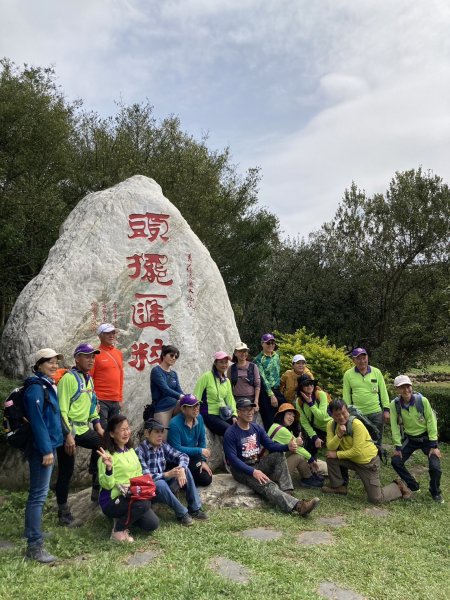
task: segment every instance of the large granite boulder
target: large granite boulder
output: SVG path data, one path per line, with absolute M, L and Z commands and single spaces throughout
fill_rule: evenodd
M 179 348 L 181 354 L 176 366 L 184 392 L 191 393 L 199 375 L 211 367 L 213 353 L 220 349 L 230 352 L 239 337 L 233 313 L 221 275 L 211 256 L 177 209 L 163 194 L 160 186 L 154 180 L 141 176 L 135 176 L 111 188 L 86 196 L 68 216 L 40 274 L 29 283 L 20 294 L 5 328 L 0 347 L 1 366 L 9 374 L 20 377 L 30 373 L 35 351 L 43 347 L 51 347 L 64 354 L 66 365 L 71 366 L 74 347 L 82 341 L 98 345 L 96 329 L 101 322 L 113 322 L 119 332 L 118 347 L 123 351 L 125 368 L 124 410 L 136 430 L 140 424 L 144 405 L 150 401 L 149 378 L 151 366 L 157 363 L 162 344 L 171 343 Z M 88 452 L 80 451 L 77 471 L 82 474 Z M 0 485 L 12 484 L 9 472 L 0 478 Z M 0 458 L 0 474 L 5 471 Z M 5 452 L 0 450 L 5 461 Z

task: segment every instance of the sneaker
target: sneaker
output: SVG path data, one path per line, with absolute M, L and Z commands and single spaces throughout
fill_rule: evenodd
M 322 487 L 323 485 L 323 481 L 320 481 L 313 476 L 309 477 L 311 478 L 304 478 L 300 480 L 300 485 L 301 487 L 310 488 L 315 488 Z
M 28 546 L 26 551 L 25 558 L 28 560 L 34 560 L 38 562 L 46 564 L 50 564 L 56 562 L 58 559 L 54 556 L 48 553 L 42 545 L 31 545 L 33 546 Z
M 201 520 L 207 520 L 208 518 L 208 514 L 200 508 L 196 511 L 194 511 L 190 512 L 190 516 L 194 519 Z
M 412 492 L 404 482 L 400 479 L 393 480 L 395 484 L 396 483 L 399 488 L 402 495 L 403 500 L 407 501 L 412 499 Z
M 129 530 L 125 530 L 126 535 L 127 539 L 128 542 L 133 543 L 135 540 L 134 539 L 129 532 Z
M 115 531 L 113 529 L 110 538 L 111 540 L 119 543 L 128 542 L 130 541 L 129 538 L 128 534 L 126 530 L 120 531 Z
M 301 516 L 305 516 L 311 512 L 319 503 L 320 499 L 316 497 L 309 500 L 302 499 L 295 505 L 294 510 L 298 512 Z
M 193 525 L 193 519 L 189 513 L 187 513 L 180 517 L 178 519 L 179 523 L 184 526 L 188 527 L 192 525 Z
M 334 487 L 324 486 L 321 488 L 323 493 L 328 494 L 334 494 L 347 495 L 348 491 L 348 490 L 347 486 L 342 486 Z
M 441 494 L 439 494 L 435 496 L 432 496 L 434 502 L 441 504 L 444 504 L 444 500 Z

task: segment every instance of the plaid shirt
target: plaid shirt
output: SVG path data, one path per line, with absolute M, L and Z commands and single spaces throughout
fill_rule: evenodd
M 160 447 L 154 448 L 146 439 L 135 449 L 142 467 L 143 474 L 150 474 L 155 481 L 163 478 L 163 474 L 166 469 L 166 462 L 174 463 L 181 467 L 188 469 L 189 459 L 187 454 L 177 451 L 167 443 L 163 443 Z

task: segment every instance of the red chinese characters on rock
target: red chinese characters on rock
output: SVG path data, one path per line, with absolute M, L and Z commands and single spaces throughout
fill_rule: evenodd
M 169 238 L 168 235 L 169 227 L 168 220 L 171 215 L 148 213 L 142 214 L 130 214 L 128 218 L 129 227 L 133 232 L 127 236 L 131 239 L 138 238 L 147 238 L 149 242 L 153 242 L 159 236 L 162 241 L 167 242 Z
M 129 269 L 134 269 L 134 273 L 128 276 L 132 279 L 136 279 L 140 277 L 141 281 L 148 281 L 150 284 L 155 282 L 161 285 L 168 286 L 174 284 L 172 279 L 167 280 L 167 269 L 166 265 L 168 261 L 167 256 L 158 254 L 150 254 L 144 253 L 126 257 L 131 262 L 127 265 Z M 140 275 L 143 270 L 143 276 Z
M 157 299 L 166 299 L 167 295 L 151 294 L 142 294 L 136 293 L 134 298 L 143 300 L 141 300 L 132 306 L 132 321 L 135 326 L 139 328 L 154 327 L 161 331 L 168 329 L 172 325 L 165 322 L 164 311 L 162 306 Z
M 162 339 L 158 338 L 154 340 L 154 345 L 150 346 L 146 343 L 133 343 L 131 350 L 132 359 L 127 363 L 139 371 L 143 371 L 147 363 L 151 365 L 159 363 L 159 358 L 163 343 Z

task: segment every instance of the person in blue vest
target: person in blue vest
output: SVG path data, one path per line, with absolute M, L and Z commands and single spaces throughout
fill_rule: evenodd
M 407 485 L 411 491 L 418 491 L 420 486 L 414 477 L 405 466 L 406 462 L 416 450 L 421 450 L 428 458 L 430 481 L 429 491 L 434 501 L 440 504 L 445 503 L 440 490 L 441 470 L 440 460 L 441 453 L 438 447 L 438 437 L 436 416 L 430 404 L 429 400 L 418 393 L 413 393 L 412 383 L 408 375 L 399 375 L 393 380 L 398 396 L 391 402 L 390 418 L 392 437 L 395 449 L 391 462 L 394 469 Z
M 205 487 L 211 484 L 212 480 L 212 472 L 207 461 L 211 454 L 211 450 L 207 448 L 206 435 L 206 431 L 202 416 L 199 414 L 200 406 L 199 400 L 193 394 L 185 394 L 179 402 L 181 413 L 172 418 L 169 424 L 168 438 L 167 441 L 176 450 L 189 456 L 189 467 L 196 485 Z
M 30 478 L 29 493 L 25 511 L 25 536 L 27 540 L 26 558 L 43 563 L 53 563 L 58 559 L 46 551 L 43 544 L 43 537 L 41 529 L 41 523 L 43 507 L 48 494 L 50 480 L 55 460 L 55 449 L 63 444 L 63 436 L 61 424 L 61 418 L 53 376 L 58 368 L 58 361 L 63 359 L 62 355 L 49 348 L 43 348 L 36 353 L 33 371 L 34 375 L 24 381 L 25 390 L 23 398 L 24 411 L 31 428 L 32 436 L 30 446 L 25 454 L 29 464 Z
M 241 398 L 250 398 L 255 405 L 255 415 L 259 410 L 259 400 L 261 384 L 261 379 L 258 367 L 253 362 L 249 360 L 249 349 L 247 345 L 241 341 L 236 344 L 232 358 L 232 365 L 229 366 L 227 374 L 232 386 L 233 395 L 236 401 Z

